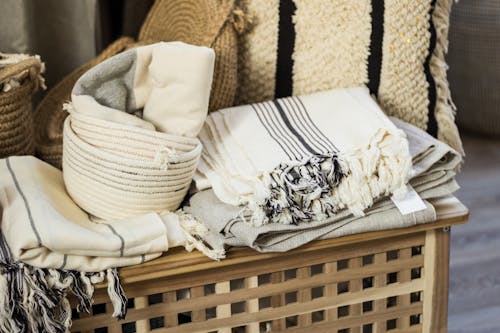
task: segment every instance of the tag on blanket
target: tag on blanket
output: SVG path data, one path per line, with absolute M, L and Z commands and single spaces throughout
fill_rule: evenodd
M 426 206 L 424 202 L 415 190 L 410 185 L 406 185 L 408 190 L 406 195 L 402 198 L 397 199 L 394 196 L 390 198 L 399 210 L 402 215 L 406 215 L 426 209 Z

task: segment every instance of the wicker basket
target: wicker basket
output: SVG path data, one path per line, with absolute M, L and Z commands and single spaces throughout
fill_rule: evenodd
M 145 332 L 178 333 L 189 332 L 248 333 L 289 331 L 294 332 L 376 333 L 385 332 L 405 332 L 445 333 L 447 325 L 447 305 L 449 238 L 449 225 L 466 222 L 467 210 L 455 199 L 451 197 L 434 202 L 438 215 L 438 222 L 397 230 L 380 231 L 315 242 L 289 252 L 280 254 L 260 254 L 248 249 L 235 249 L 222 262 L 210 262 L 200 254 L 173 249 L 165 256 L 154 261 L 120 270 L 129 299 L 129 312 L 124 322 L 111 318 L 112 308 L 103 289 L 98 289 L 92 314 L 73 318 L 72 332 Z
M 10 79 L 13 78 L 21 84 L 17 87 L 13 87 L 8 91 L 4 92 L 0 92 L 0 158 L 15 155 L 25 155 L 34 153 L 34 131 L 32 105 L 32 96 L 38 90 L 40 83 L 39 75 L 43 65 L 37 57 L 30 57 L 13 64 L 0 69 L 0 83 L 6 82 Z

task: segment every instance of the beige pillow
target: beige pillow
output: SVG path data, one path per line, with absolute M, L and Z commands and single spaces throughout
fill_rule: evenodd
M 447 50 L 449 18 L 452 0 L 300 0 L 243 0 L 243 4 L 253 23 L 248 32 L 240 37 L 239 71 L 238 104 L 247 104 L 292 95 L 302 95 L 329 89 L 366 85 L 388 115 L 395 116 L 426 130 L 462 152 L 462 144 L 454 121 L 455 111 L 451 101 L 446 72 L 447 68 L 444 57 Z

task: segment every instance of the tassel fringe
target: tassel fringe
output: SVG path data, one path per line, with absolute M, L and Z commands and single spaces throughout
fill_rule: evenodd
M 71 323 L 71 307 L 67 296 L 69 290 L 75 295 L 78 302 L 77 311 L 89 313 L 93 303 L 92 299 L 95 284 L 104 282 L 105 273 L 88 273 L 36 268 L 20 263 L 14 263 L 4 258 L 0 265 L 0 333 L 25 332 L 38 332 L 61 333 L 70 332 Z M 114 308 L 113 316 L 121 319 L 125 318 L 127 301 L 120 283 L 116 269 L 109 269 L 106 274 L 108 282 L 108 292 Z
M 412 164 L 408 146 L 403 132 L 399 130 L 391 132 L 381 130 L 373 137 L 368 146 L 348 154 L 315 156 L 295 164 L 282 164 L 262 179 L 260 183 L 256 184 L 255 199 L 249 201 L 249 209 L 252 213 L 251 224 L 257 226 L 268 223 L 296 224 L 300 222 L 320 221 L 345 208 L 349 209 L 351 213 L 357 216 L 363 216 L 365 209 L 373 204 L 374 200 L 382 196 L 393 194 L 400 197 L 406 193 L 406 184 L 410 176 Z
M 219 260 L 225 258 L 225 251 L 223 248 L 217 249 L 214 248 L 204 240 L 204 236 L 206 236 L 209 231 L 205 225 L 200 221 L 192 215 L 188 214 L 181 210 L 180 209 L 177 213 L 179 217 L 179 223 L 184 234 L 187 240 L 185 245 L 185 249 L 190 252 L 196 248 L 199 251 L 208 257 L 213 260 Z

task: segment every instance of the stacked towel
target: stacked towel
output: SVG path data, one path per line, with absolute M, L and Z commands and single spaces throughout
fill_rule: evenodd
M 346 208 L 356 216 L 362 216 L 366 208 L 370 207 L 377 198 L 394 194 L 404 195 L 411 167 L 411 159 L 405 135 L 386 117 L 365 88 L 353 88 L 328 91 L 301 97 L 291 97 L 269 102 L 230 108 L 210 114 L 200 135 L 204 148 L 198 174 L 195 178 L 199 189 L 211 187 L 216 195 L 222 202 L 236 206 L 243 205 L 250 211 L 252 224 L 259 225 L 275 222 L 287 224 L 303 221 L 321 221 Z
M 461 155 L 447 145 L 435 139 L 420 129 L 391 117 L 395 125 L 406 133 L 413 162 L 413 172 L 410 183 L 424 200 L 426 209 L 403 216 L 388 197 L 380 199 L 372 206 L 365 211 L 365 216 L 361 217 L 354 216 L 349 210 L 343 209 L 325 220 L 313 222 L 302 222 L 295 225 L 288 225 L 272 223 L 257 227 L 251 225 L 251 215 L 242 215 L 239 207 L 222 202 L 216 195 L 215 191 L 211 189 L 199 192 L 191 198 L 188 206 L 183 210 L 197 217 L 209 227 L 212 233 L 209 242 L 214 246 L 248 246 L 262 252 L 287 251 L 305 244 L 313 240 L 338 237 L 351 234 L 379 230 L 409 227 L 418 224 L 435 221 L 436 215 L 434 208 L 427 200 L 447 196 L 457 190 L 458 186 L 454 179 L 455 173 L 461 162 Z

